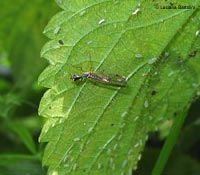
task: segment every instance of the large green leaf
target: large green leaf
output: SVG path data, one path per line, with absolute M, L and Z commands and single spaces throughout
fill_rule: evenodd
M 48 142 L 45 152 L 43 161 L 44 165 L 49 166 L 49 174 L 131 174 L 132 169 L 136 169 L 138 161 L 141 157 L 141 152 L 148 137 L 148 132 L 159 129 L 163 131 L 163 125 L 169 129 L 168 123 L 172 122 L 177 113 L 185 113 L 188 107 L 199 88 L 199 62 L 197 58 L 199 54 L 198 37 L 199 21 L 199 13 L 197 1 L 193 0 L 189 4 L 197 8 L 191 9 L 173 9 L 169 10 L 157 9 L 157 4 L 150 1 L 145 1 L 140 3 L 130 0 L 122 1 L 104 0 L 98 1 L 92 0 L 82 1 L 56 0 L 63 11 L 54 16 L 45 29 L 44 33 L 52 40 L 43 47 L 42 56 L 49 60 L 50 64 L 40 76 L 39 83 L 49 89 L 42 98 L 39 110 L 40 115 L 47 118 L 40 137 L 40 141 Z M 105 72 L 122 75 L 127 78 L 127 87 L 117 88 L 96 84 L 88 81 L 78 82 L 72 82 L 69 77 L 73 74 L 82 74 L 82 70 L 86 71 Z M 188 5 L 188 1 L 182 1 L 181 4 Z

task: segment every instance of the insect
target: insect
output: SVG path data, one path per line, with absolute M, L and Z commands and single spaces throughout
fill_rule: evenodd
M 71 76 L 71 80 L 75 81 L 85 79 L 91 80 L 91 81 L 104 84 L 112 86 L 120 87 L 124 87 L 125 86 L 127 82 L 126 83 L 126 78 L 123 76 L 121 76 L 117 74 L 111 75 L 113 74 L 107 75 L 99 74 L 95 72 L 86 72 L 81 75 L 77 75 L 75 74 Z

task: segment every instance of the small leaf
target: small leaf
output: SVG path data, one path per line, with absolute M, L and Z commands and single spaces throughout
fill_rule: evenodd
M 25 174 L 33 174 L 41 175 L 45 174 L 45 172 L 44 170 L 38 162 L 34 161 L 33 162 L 34 158 L 31 157 L 26 155 L 0 155 L 0 166 L 1 172 L 0 174 L 14 175 Z M 3 166 L 2 164 L 3 161 Z
M 54 16 L 43 32 L 51 39 L 42 50 L 42 56 L 46 58 L 50 64 L 39 77 L 39 83 L 49 89 L 42 98 L 39 110 L 40 115 L 47 118 L 40 136 L 40 141 L 48 142 L 45 152 L 43 161 L 44 165 L 49 166 L 49 174 L 131 174 L 133 169 L 137 169 L 137 164 L 141 157 L 141 153 L 148 137 L 148 132 L 163 128 L 162 124 L 173 120 L 176 112 L 185 112 L 199 88 L 199 62 L 195 57 L 191 59 L 188 55 L 196 49 L 199 55 L 199 48 L 193 44 L 199 42 L 199 38 L 195 34 L 199 27 L 198 22 L 199 10 L 177 9 L 170 10 L 156 9 L 155 4 L 149 1 L 139 3 L 132 1 L 72 1 L 64 0 L 57 2 L 63 11 Z M 70 77 L 74 74 L 81 75 L 83 71 L 104 72 L 125 76 L 127 80 L 127 87 L 117 88 L 93 83 L 88 80 L 80 82 L 71 82 Z M 189 2 L 196 7 L 198 5 L 196 1 Z
M 12 111 L 14 106 L 18 106 L 20 105 L 22 100 L 20 96 L 14 93 L 8 93 L 8 94 L 0 96 L 0 110 L 1 112 L 0 117 L 6 118 L 8 117 L 10 112 Z
M 10 128 L 13 132 L 14 132 L 19 136 L 21 141 L 23 141 L 23 142 L 30 151 L 34 154 L 36 154 L 36 147 L 31 135 L 27 128 L 21 124 L 19 124 L 10 122 L 8 123 Z
M 22 154 L 0 154 L 0 165 L 8 165 L 12 163 L 21 161 L 26 160 L 31 160 L 33 161 L 38 160 L 38 157 L 30 155 Z

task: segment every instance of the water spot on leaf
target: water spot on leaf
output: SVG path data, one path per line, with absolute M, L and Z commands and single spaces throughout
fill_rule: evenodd
M 108 149 L 107 152 L 108 156 L 111 152 L 111 149 Z
M 133 149 L 131 149 L 128 151 L 128 155 L 131 155 L 133 153 Z
M 163 119 L 163 117 L 161 117 L 157 119 L 159 120 L 157 121 L 162 121 Z
M 192 87 L 197 88 L 199 85 L 197 83 L 193 83 L 192 86 Z
M 154 72 L 154 75 L 158 75 L 158 72 Z
M 140 8 L 136 8 L 132 13 L 132 15 L 136 15 L 140 10 Z
M 122 134 L 120 134 L 117 139 L 120 140 L 121 140 L 122 136 Z
M 87 146 L 90 142 L 90 140 L 87 140 L 86 144 Z
M 124 171 L 123 172 L 122 171 L 120 175 L 124 175 L 125 174 Z
M 73 162 L 74 160 L 74 158 L 72 158 L 71 157 L 70 162 Z
M 135 123 L 139 118 L 139 116 L 136 116 L 134 119 Z
M 119 144 L 115 144 L 113 147 L 113 150 L 116 150 L 118 145 Z
M 136 143 L 134 146 L 136 149 L 139 145 L 139 143 Z
M 172 77 L 170 76 L 174 75 L 175 72 L 174 71 L 170 71 L 172 72 L 168 73 L 168 77 Z
M 74 138 L 74 140 L 75 142 L 80 141 L 80 138 Z
M 64 156 L 63 161 L 66 162 L 68 158 L 68 154 Z
M 141 138 L 139 141 L 139 145 L 142 146 L 143 142 Z
M 67 164 L 62 165 L 65 167 L 63 168 L 67 168 L 71 165 Z
M 61 119 L 63 118 L 59 119 L 58 123 L 60 124 L 63 123 L 63 119 Z
M 149 102 L 146 100 L 145 99 L 144 106 L 146 108 L 150 107 L 149 106 Z
M 175 47 L 171 49 L 174 51 L 176 51 L 179 50 Z
M 126 111 L 122 113 L 121 116 L 122 118 L 126 116 L 128 113 Z
M 80 147 L 80 148 L 82 151 L 84 147 L 84 143 L 82 143 Z
M 137 165 L 133 167 L 133 170 L 136 170 L 137 169 Z
M 157 58 L 155 57 L 153 58 L 151 58 L 148 62 L 148 64 L 152 64 L 156 62 L 157 60 Z
M 93 129 L 93 127 L 91 127 L 88 129 L 88 133 L 91 133 Z
M 138 161 L 141 160 L 142 155 L 140 153 L 138 156 Z
M 115 164 L 112 165 L 112 170 L 115 170 Z
M 128 175 L 132 175 L 132 168 L 129 168 L 128 173 Z
M 122 123 L 120 127 L 121 128 L 122 128 L 127 124 L 123 123 Z
M 88 45 L 92 44 L 93 41 L 91 40 L 87 42 L 87 46 Z
M 149 116 L 149 117 L 150 122 L 153 118 L 152 116 Z
M 122 164 L 122 168 L 123 168 L 127 165 L 128 161 L 126 160 L 124 160 Z
M 147 142 L 148 138 L 148 135 L 146 135 L 145 139 Z
M 76 162 L 73 166 L 73 170 L 76 170 L 77 166 Z
M 109 161 L 110 161 L 111 164 L 114 162 L 113 157 L 111 157 Z
M 200 34 L 200 30 L 197 30 L 195 33 L 196 37 L 197 36 Z
M 100 163 L 99 162 L 97 168 L 100 169 L 102 168 L 102 164 Z
M 163 22 L 164 20 L 165 19 L 160 19 L 160 22 Z
M 142 58 L 144 56 L 142 54 L 138 53 L 139 54 L 135 54 L 135 58 Z
M 170 53 L 166 51 L 165 53 L 164 51 L 164 56 L 165 58 L 169 56 L 170 54 Z
M 113 27 L 116 28 L 117 26 L 117 24 L 115 23 L 113 23 Z
M 143 77 L 147 75 L 146 73 L 142 73 L 142 75 Z
M 63 4 L 63 0 L 57 0 L 58 5 L 59 4 Z
M 114 0 L 114 3 L 117 4 L 119 3 L 119 0 Z
M 55 35 L 59 33 L 60 29 L 60 26 L 57 26 L 54 30 L 53 32 Z
M 158 127 L 156 125 L 154 128 L 155 131 L 158 131 Z
M 105 19 L 101 19 L 98 23 L 100 25 L 104 23 L 105 21 Z
M 87 12 L 84 10 L 80 12 L 80 16 L 82 16 Z

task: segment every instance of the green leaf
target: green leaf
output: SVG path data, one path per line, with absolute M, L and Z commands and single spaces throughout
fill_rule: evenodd
M 175 9 L 165 10 L 156 8 L 156 4 L 149 1 L 139 3 L 132 1 L 109 1 L 105 0 L 99 1 L 91 0 L 79 2 L 65 0 L 57 2 L 63 11 L 54 16 L 43 32 L 52 40 L 43 47 L 42 56 L 46 58 L 50 64 L 39 77 L 39 83 L 49 89 L 44 95 L 41 101 L 39 111 L 40 115 L 47 119 L 40 136 L 40 141 L 48 142 L 44 155 L 43 164 L 49 167 L 49 174 L 131 174 L 133 169 L 137 169 L 137 164 L 141 157 L 141 153 L 148 137 L 148 131 L 163 130 L 163 124 L 168 129 L 172 126 L 167 123 L 172 123 L 176 113 L 184 114 L 199 89 L 199 57 L 199 49 L 198 45 L 200 38 L 197 34 L 199 29 L 199 9 Z M 126 76 L 128 86 L 120 88 L 111 87 L 88 81 L 72 82 L 69 77 L 74 74 L 81 75 L 83 71 L 106 72 Z M 199 7 L 196 0 L 188 2 L 195 7 Z M 186 1 L 181 1 L 184 5 L 189 3 Z M 195 50 L 196 55 L 192 54 Z
M 16 155 L 13 154 L 9 155 L 0 155 L 0 170 L 1 168 L 0 175 L 8 174 L 6 175 L 12 175 L 27 174 L 44 175 L 45 173 L 44 169 L 41 166 L 36 160 L 35 162 L 35 158 L 30 156 L 24 155 Z M 3 166 L 2 164 L 3 162 Z
M 9 114 L 12 110 L 14 106 L 15 106 L 15 107 L 20 105 L 22 100 L 21 101 L 21 97 L 18 95 L 14 93 L 8 93 L 5 95 L 0 96 L 0 110 L 1 112 L 0 117 L 7 118 L 8 118 Z
M 11 65 L 13 76 L 15 80 L 18 87 L 28 90 L 27 86 L 31 86 L 32 82 L 36 80 L 39 74 L 46 64 L 44 60 L 41 60 L 40 55 L 40 50 L 42 46 L 45 42 L 45 38 L 41 34 L 45 24 L 49 16 L 55 14 L 57 8 L 52 1 L 38 0 L 31 1 L 21 0 L 17 0 L 14 4 L 12 0 L 2 1 L 0 3 L 1 10 L 0 13 L 0 18 L 1 22 L 0 27 L 0 40 L 2 41 L 2 45 L 7 52 L 8 53 L 8 57 L 11 61 Z
M 200 171 L 200 166 L 199 161 L 191 157 L 186 154 L 182 154 L 178 152 L 175 152 L 172 156 L 172 157 L 169 162 L 163 174 L 169 174 L 173 175 L 177 174 L 177 169 L 179 173 L 183 175 L 193 174 L 194 175 L 198 175 Z
M 6 165 L 12 164 L 12 163 L 21 161 L 26 160 L 30 160 L 35 161 L 39 159 L 37 158 L 39 157 L 30 155 L 22 154 L 0 154 L 0 165 L 4 165 L 8 164 Z
M 30 151 L 31 153 L 36 154 L 36 146 L 30 133 L 30 131 L 28 131 L 28 129 L 24 126 L 22 124 L 9 122 L 8 124 L 10 129 L 17 134 L 20 139 L 26 146 Z

